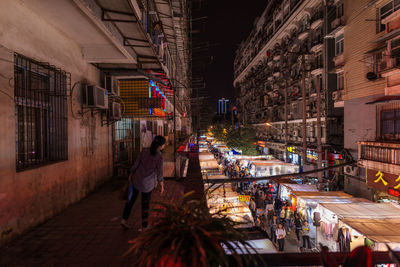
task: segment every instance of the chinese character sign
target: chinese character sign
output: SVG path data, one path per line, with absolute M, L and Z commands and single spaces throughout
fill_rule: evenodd
M 400 175 L 397 175 L 383 172 L 379 170 L 368 170 L 367 173 L 367 185 L 380 191 L 385 192 L 391 195 L 399 197 L 400 195 Z
M 239 201 L 244 202 L 250 202 L 250 195 L 239 195 L 238 197 Z

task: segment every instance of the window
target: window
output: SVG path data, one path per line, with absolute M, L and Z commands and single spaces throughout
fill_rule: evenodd
M 308 29 L 309 25 L 309 22 L 310 20 L 308 15 L 306 15 L 302 20 L 301 28 L 300 29 L 300 33 L 301 33 Z
M 343 54 L 344 50 L 344 34 L 341 34 L 335 38 L 335 56 L 337 56 Z
M 344 7 L 342 2 L 340 3 L 338 3 L 336 8 L 336 12 L 337 18 L 339 18 L 343 16 L 344 14 Z
M 400 134 L 400 110 L 396 109 L 397 110 L 382 110 L 381 113 L 381 134 L 384 136 L 389 136 L 396 137 L 394 136 Z
M 382 20 L 390 15 L 395 11 L 399 10 L 400 8 L 400 0 L 391 0 L 391 1 L 379 9 L 379 32 L 384 31 L 386 27 L 384 26 L 386 25 L 381 23 Z
M 16 169 L 19 171 L 57 161 L 66 160 L 68 156 L 67 129 L 67 88 L 70 84 L 70 74 L 67 73 L 47 64 L 40 63 L 15 53 L 14 58 L 15 107 L 16 111 Z
M 337 90 L 343 90 L 344 88 L 344 72 L 341 72 L 337 73 Z

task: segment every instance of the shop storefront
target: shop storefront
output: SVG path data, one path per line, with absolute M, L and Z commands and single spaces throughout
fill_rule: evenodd
M 297 199 L 296 195 L 300 193 L 301 192 L 318 192 L 318 188 L 314 185 L 302 184 L 291 184 L 283 183 L 285 184 L 280 184 L 279 189 L 279 196 L 282 200 L 290 202 L 292 206 L 292 210 L 296 211 L 297 205 Z
M 400 222 L 400 207 L 391 203 L 319 203 L 316 211 L 320 216 L 319 226 L 317 230 L 316 241 L 317 242 L 329 247 L 330 251 L 335 251 L 348 252 L 361 245 L 368 245 L 376 251 L 386 250 L 385 243 L 396 247 L 400 247 L 400 229 L 398 226 Z
M 367 169 L 367 185 L 372 188 L 376 189 L 375 198 L 378 202 L 391 202 L 400 203 L 400 175 L 397 175 L 389 173 L 383 172 L 379 170 Z

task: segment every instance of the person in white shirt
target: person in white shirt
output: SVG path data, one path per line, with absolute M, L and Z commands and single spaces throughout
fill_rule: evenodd
M 284 251 L 284 244 L 285 240 L 286 232 L 281 223 L 279 223 L 278 228 L 277 230 L 276 228 L 276 236 L 278 243 L 279 251 Z
M 142 127 L 141 136 L 142 148 L 148 148 L 150 147 L 153 140 L 153 135 L 151 131 L 147 130 L 145 126 Z
M 273 204 L 270 202 L 268 202 L 265 207 L 265 216 L 267 219 L 267 223 L 269 224 L 273 217 L 274 213 L 273 209 Z

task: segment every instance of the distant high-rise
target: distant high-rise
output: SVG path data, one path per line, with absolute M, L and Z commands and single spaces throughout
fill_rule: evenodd
M 229 99 L 222 98 L 218 100 L 218 115 L 220 115 L 227 114 L 228 106 Z

